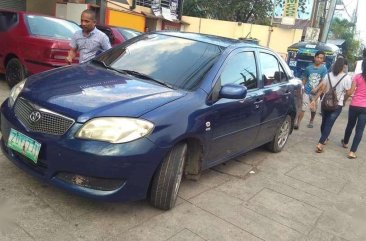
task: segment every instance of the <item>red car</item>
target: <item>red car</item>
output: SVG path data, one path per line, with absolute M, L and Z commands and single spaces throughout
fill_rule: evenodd
M 127 28 L 110 26 L 106 25 L 96 25 L 96 26 L 98 29 L 106 34 L 110 40 L 111 45 L 114 46 L 118 45 L 127 40 L 142 34 L 143 33 L 132 29 Z
M 6 80 L 11 87 L 29 75 L 66 65 L 65 58 L 70 48 L 69 43 L 74 32 L 81 28 L 73 22 L 53 17 L 17 11 L 0 10 L 0 73 L 5 73 Z M 75 59 L 75 63 L 79 62 Z

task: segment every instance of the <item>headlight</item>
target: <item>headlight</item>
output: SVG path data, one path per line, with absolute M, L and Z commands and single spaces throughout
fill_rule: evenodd
M 95 140 L 104 141 L 112 143 L 123 143 L 132 141 L 138 139 L 151 133 L 154 126 L 151 122 L 144 120 L 134 118 L 116 117 L 99 117 L 86 122 L 76 134 L 75 137 L 78 138 Z
M 22 90 L 25 84 L 26 80 L 25 78 L 24 80 L 15 85 L 12 89 L 10 93 L 9 100 L 9 107 L 12 108 L 18 96 Z

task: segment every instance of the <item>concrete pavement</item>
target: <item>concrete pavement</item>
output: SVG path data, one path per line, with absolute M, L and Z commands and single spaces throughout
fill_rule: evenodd
M 112 203 L 100 202 L 82 198 L 45 184 L 21 171 L 0 154 L 0 240 L 150 240 L 167 240 L 171 241 L 184 240 L 245 240 L 256 241 L 260 240 L 273 241 L 289 240 L 312 241 L 338 241 L 343 240 L 362 241 L 366 240 L 366 157 L 365 140 L 361 143 L 358 153 L 359 159 L 351 160 L 346 158 L 347 150 L 342 148 L 340 143 L 347 120 L 347 108 L 345 108 L 334 127 L 324 153 L 318 154 L 314 152 L 319 136 L 320 115 L 316 116 L 314 129 L 306 128 L 309 113 L 306 114 L 301 127 L 291 135 L 285 150 L 277 154 L 270 153 L 263 148 L 259 148 L 231 161 L 204 172 L 199 182 L 183 180 L 176 207 L 172 210 L 164 212 L 153 208 L 145 201 L 126 203 Z M 7 97 L 9 89 L 0 75 L 0 98 L 1 102 Z

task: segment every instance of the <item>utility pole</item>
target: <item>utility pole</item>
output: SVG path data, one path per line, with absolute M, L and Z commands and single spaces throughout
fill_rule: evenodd
M 352 19 L 353 27 L 353 34 L 357 33 L 356 32 L 356 28 L 357 20 L 358 10 L 359 0 L 357 0 L 356 7 L 356 8 L 353 13 Z
M 269 47 L 272 33 L 273 31 L 273 23 L 274 19 L 275 9 L 277 5 L 276 4 L 276 0 L 274 0 L 273 5 L 273 9 L 270 22 L 270 25 L 268 29 L 269 32 L 268 35 L 266 47 Z
M 182 1 L 178 1 L 178 18 L 180 21 L 183 15 L 183 12 L 184 0 L 180 0 Z
M 317 14 L 318 10 L 319 0 L 314 0 L 313 2 L 313 6 L 312 10 L 311 19 L 310 26 L 314 28 L 314 27 L 318 27 L 316 25 Z
M 326 18 L 325 24 L 323 29 L 322 34 L 320 41 L 322 42 L 326 42 L 327 40 L 328 35 L 330 27 L 334 13 L 336 6 L 336 0 L 330 0 L 330 4 Z
M 320 6 L 318 8 L 318 19 L 319 17 L 318 26 L 320 31 L 319 32 L 318 40 L 320 40 L 321 37 L 324 31 L 325 21 L 327 13 L 327 10 L 328 0 L 321 0 L 319 4 Z

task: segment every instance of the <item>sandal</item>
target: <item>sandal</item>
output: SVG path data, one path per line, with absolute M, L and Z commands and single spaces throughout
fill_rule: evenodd
M 354 152 L 350 152 L 347 157 L 350 159 L 356 159 L 357 157 Z M 352 153 L 352 154 L 351 155 L 351 153 Z
M 316 148 L 315 152 L 318 153 L 322 153 L 324 151 L 322 147 L 316 146 Z
M 343 138 L 341 141 L 343 149 L 344 148 L 348 148 L 348 144 L 345 144 Z

